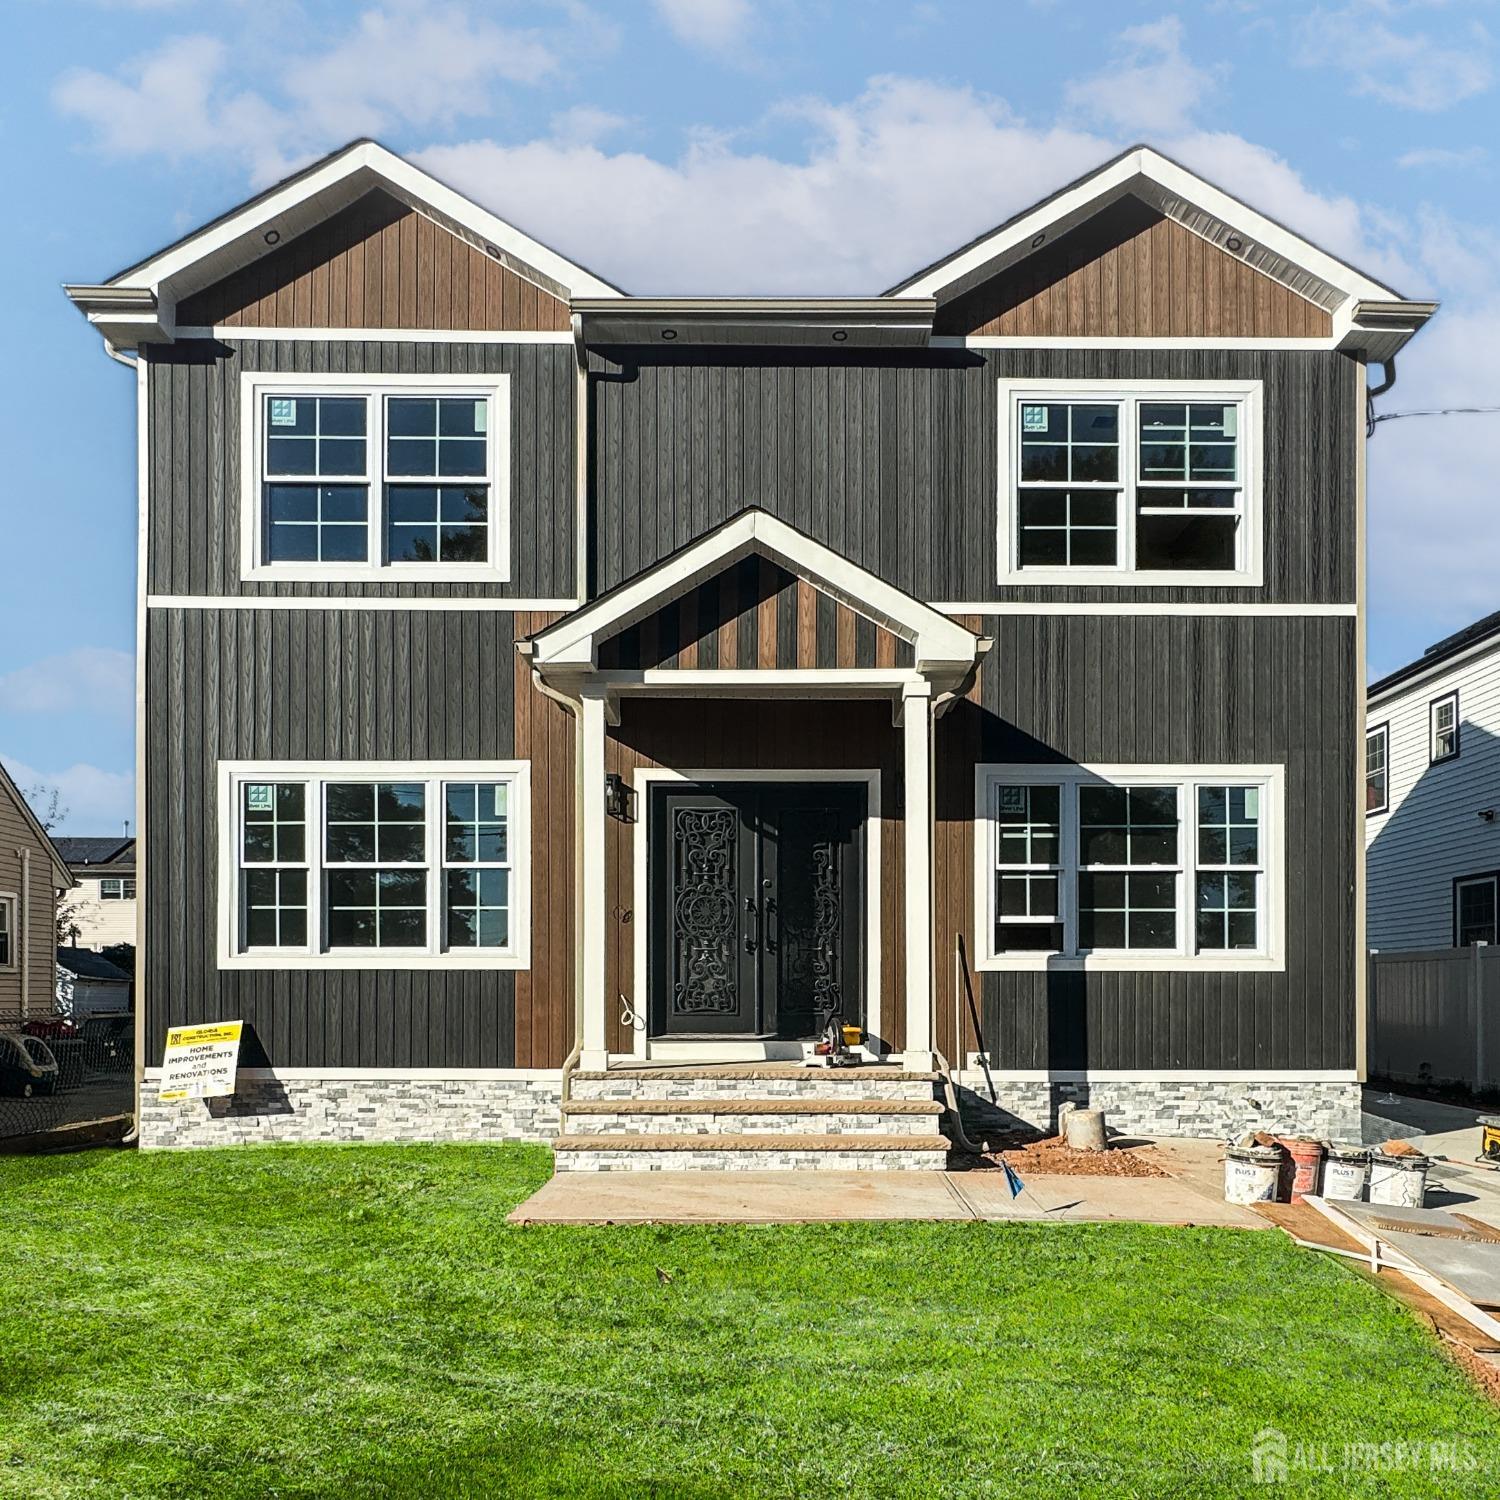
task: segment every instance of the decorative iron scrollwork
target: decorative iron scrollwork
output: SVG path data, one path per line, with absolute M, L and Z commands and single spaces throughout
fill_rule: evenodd
M 673 845 L 675 869 L 675 897 L 673 915 L 673 1010 L 680 1015 L 729 1015 L 738 1009 L 737 918 L 735 856 L 739 817 L 733 809 L 679 808 L 673 814 Z

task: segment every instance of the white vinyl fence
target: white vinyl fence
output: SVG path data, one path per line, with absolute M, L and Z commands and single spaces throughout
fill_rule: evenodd
M 1460 1083 L 1476 1088 L 1500 1086 L 1500 947 L 1479 945 L 1458 949 L 1371 953 L 1369 975 L 1369 1071 L 1375 1077 L 1398 1081 L 1440 1084 Z

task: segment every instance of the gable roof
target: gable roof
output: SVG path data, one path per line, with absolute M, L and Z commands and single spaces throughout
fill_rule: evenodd
M 135 840 L 132 836 L 66 836 L 53 838 L 54 845 L 70 867 L 97 866 L 116 863 L 127 854 L 131 857 L 127 862 L 133 865 Z
M 2 763 L 0 763 L 0 797 L 8 797 L 19 811 L 24 821 L 28 824 L 43 846 L 60 878 L 59 885 L 65 889 L 72 886 L 74 882 L 72 873 L 56 846 L 38 819 L 24 796 Z
M 1221 251 L 1255 268 L 1333 315 L 1335 334 L 1380 359 L 1400 347 L 1436 309 L 1436 303 L 1412 301 L 1147 145 L 1137 145 L 889 289 L 884 295 L 897 299 L 934 297 L 941 304 L 960 296 L 1021 261 L 1124 197 L 1136 197 L 1196 234 Z
M 1379 700 L 1387 698 L 1429 676 L 1437 674 L 1458 662 L 1482 656 L 1500 647 L 1500 610 L 1484 616 L 1426 648 L 1422 656 L 1397 668 L 1367 687 L 1367 702 L 1371 707 Z
M 750 554 L 765 556 L 914 646 L 916 669 L 935 678 L 963 679 L 983 653 L 982 640 L 960 624 L 760 508 L 753 506 L 531 637 L 528 644 L 534 666 L 545 669 L 586 672 L 597 668 L 599 645 Z
M 176 304 L 315 226 L 378 186 L 459 238 L 565 301 L 574 296 L 621 297 L 620 290 L 371 139 L 359 139 L 314 163 L 99 285 L 66 285 L 65 292 L 112 344 L 123 346 L 172 338 Z

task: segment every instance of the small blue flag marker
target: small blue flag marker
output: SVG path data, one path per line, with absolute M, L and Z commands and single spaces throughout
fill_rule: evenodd
M 1024 1183 L 1020 1176 L 1009 1163 L 1002 1158 L 1001 1162 L 1013 1199 L 1019 1196 L 1024 1189 Z

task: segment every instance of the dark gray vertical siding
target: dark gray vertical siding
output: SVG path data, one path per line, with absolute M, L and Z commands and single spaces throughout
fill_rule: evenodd
M 489 1068 L 515 1065 L 513 971 L 219 970 L 217 966 L 217 764 L 218 760 L 511 759 L 515 749 L 513 616 L 485 611 L 153 610 L 148 618 L 147 729 L 148 858 L 147 1033 L 154 1047 L 170 1025 L 241 1017 L 254 1027 L 254 1051 L 280 1066 Z
M 1285 972 L 1198 973 L 1192 972 L 986 973 L 981 977 L 986 1038 L 998 1066 L 1022 1069 L 1156 1069 L 1350 1068 L 1354 1066 L 1355 704 L 1355 621 L 1336 617 L 990 616 L 995 645 L 982 669 L 980 704 L 964 703 L 954 713 L 978 716 L 977 733 L 958 734 L 988 764 L 1056 760 L 1102 763 L 1284 764 L 1286 964 Z M 972 774 L 960 767 L 947 784 L 972 788 Z
M 153 455 L 148 589 L 153 594 L 359 597 L 365 595 L 563 599 L 575 597 L 576 479 L 574 461 L 575 364 L 571 345 L 290 340 L 250 340 L 233 343 L 191 340 L 151 350 L 149 438 Z M 240 373 L 250 369 L 293 373 L 451 373 L 458 377 L 501 372 L 510 375 L 510 579 L 506 585 L 410 582 L 337 584 L 245 582 L 240 578 Z
M 618 584 L 747 506 L 760 505 L 909 592 L 930 601 L 1161 600 L 1172 590 L 997 586 L 997 381 L 1001 376 L 1067 379 L 1259 379 L 1265 382 L 1265 585 L 1182 590 L 1182 596 L 1212 602 L 1337 602 L 1355 598 L 1354 443 L 1358 438 L 1357 363 L 1338 352 L 1257 350 L 935 350 L 826 356 L 791 351 L 631 349 L 595 353 L 591 385 L 593 528 L 597 590 Z

